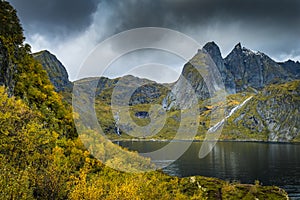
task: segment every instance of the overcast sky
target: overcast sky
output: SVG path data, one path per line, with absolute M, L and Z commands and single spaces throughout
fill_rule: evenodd
M 300 60 L 300 1 L 296 0 L 175 0 L 50 0 L 46 1 L 36 0 L 8 0 L 17 10 L 25 32 L 26 40 L 32 47 L 32 52 L 47 49 L 57 56 L 67 68 L 71 80 L 75 80 L 81 64 L 98 43 L 117 33 L 134 28 L 151 26 L 169 28 L 186 34 L 194 39 L 202 46 L 207 42 L 214 41 L 218 44 L 224 58 L 239 41 L 244 46 L 255 51 L 262 51 L 277 61 L 284 61 L 288 59 Z M 178 74 L 181 70 L 185 61 L 173 55 L 151 50 L 129 54 L 126 58 L 119 59 L 105 74 L 112 77 L 122 75 L 130 70 L 130 66 L 145 65 L 149 63 L 157 63 L 170 66 L 175 71 L 169 73 L 158 70 L 145 70 L 146 77 L 155 79 L 161 82 L 169 82 L 177 79 Z

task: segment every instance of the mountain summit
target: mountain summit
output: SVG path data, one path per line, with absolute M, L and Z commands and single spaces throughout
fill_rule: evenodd
M 234 48 L 228 56 L 224 60 L 226 68 L 232 74 L 234 78 L 234 82 L 236 86 L 236 91 L 238 92 L 247 90 L 249 88 L 253 88 L 257 90 L 261 90 L 263 88 L 267 85 L 275 83 L 283 83 L 289 81 L 294 80 L 294 76 L 287 70 L 281 65 L 277 63 L 265 54 L 258 52 L 256 53 L 244 47 L 243 48 L 239 42 Z
M 226 89 L 228 93 L 232 94 L 236 93 L 236 85 L 232 73 L 226 68 L 224 59 L 222 58 L 221 53 L 219 48 L 215 42 L 209 42 L 203 47 L 211 57 L 215 63 L 222 77 L 222 82 L 223 80 Z
M 215 64 L 219 71 L 226 90 L 228 94 L 233 94 L 248 91 L 256 93 L 271 84 L 280 84 L 295 80 L 300 76 L 300 63 L 298 62 L 289 61 L 285 63 L 278 63 L 276 62 L 266 55 L 260 52 L 254 52 L 244 47 L 239 42 L 225 59 L 222 56 L 219 47 L 215 42 L 209 42 L 184 66 L 181 76 L 174 86 L 172 91 L 164 102 L 169 102 L 169 106 L 165 106 L 168 110 L 170 107 L 186 104 L 182 107 L 189 107 L 192 103 L 188 103 L 191 99 L 190 95 L 187 95 L 186 85 L 190 84 L 195 91 L 198 99 L 201 100 L 207 99 L 214 96 L 214 93 L 216 85 L 213 84 L 215 76 L 205 77 L 207 73 L 200 74 L 199 72 L 206 68 Z M 207 88 L 212 86 L 209 92 Z M 211 71 L 214 76 L 215 72 Z
M 46 71 L 50 80 L 55 87 L 56 92 L 64 91 L 66 89 L 71 89 L 73 84 L 69 81 L 68 74 L 65 68 L 61 62 L 57 59 L 55 55 L 51 54 L 49 51 L 45 50 L 44 51 L 38 52 L 33 54 L 33 57 L 41 63 Z

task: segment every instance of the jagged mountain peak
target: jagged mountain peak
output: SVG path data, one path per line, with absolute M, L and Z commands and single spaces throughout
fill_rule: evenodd
M 298 61 L 296 61 L 289 59 L 283 63 L 294 64 L 300 64 L 300 62 Z
M 56 57 L 57 56 L 53 54 L 48 50 L 41 50 L 41 51 L 33 53 L 32 55 L 36 58 L 36 57 L 40 57 L 41 56 L 51 58 L 61 65 L 63 66 L 63 65 L 60 60 Z M 66 71 L 65 69 L 64 71 Z
M 245 53 L 253 54 L 255 53 L 251 50 L 245 47 L 242 47 L 242 52 Z
M 281 83 L 292 80 L 293 78 L 286 69 L 277 63 L 268 56 L 260 52 L 255 52 L 251 50 L 241 46 L 240 42 L 229 54 L 225 59 L 224 58 L 226 67 L 233 75 L 235 80 L 237 92 L 243 91 L 250 87 L 256 89 L 260 90 L 267 85 L 274 83 Z
M 280 65 L 284 67 L 284 69 L 290 73 L 293 77 L 295 79 L 299 79 L 300 77 L 300 65 L 299 61 L 288 60 L 288 61 L 281 63 L 279 63 Z
M 219 46 L 213 41 L 211 42 L 209 42 L 204 45 L 203 48 L 204 49 L 212 56 L 215 57 L 222 57 L 221 54 L 221 52 Z
M 259 51 L 254 51 L 245 47 L 242 47 L 242 53 L 245 57 L 249 56 L 247 57 L 253 56 L 251 57 L 256 57 L 258 58 L 271 60 L 273 61 L 270 57 L 263 53 Z
M 219 46 L 213 41 L 209 42 L 207 42 L 203 47 L 204 49 L 208 49 L 212 48 L 219 49 Z
M 258 51 L 257 52 L 242 46 L 241 42 L 237 44 L 225 59 L 222 58 L 220 50 L 217 44 L 213 41 L 205 44 L 203 48 L 198 50 L 198 53 L 183 67 L 182 76 L 186 78 L 194 87 L 198 96 L 203 99 L 207 98 L 205 84 L 201 75 L 197 75 L 195 68 L 196 68 L 197 64 L 203 64 L 203 56 L 208 54 L 219 70 L 223 82 L 225 86 L 226 91 L 231 94 L 244 91 L 257 91 L 263 89 L 266 85 L 284 83 L 298 78 L 300 73 L 300 65 L 293 62 L 283 63 L 277 63 L 265 54 Z M 177 88 L 183 88 L 180 86 L 180 78 L 176 84 L 177 92 L 174 92 L 175 95 L 179 93 L 185 93 Z M 178 98 L 180 102 L 185 102 L 185 98 L 181 96 Z M 206 59 L 207 63 L 210 59 Z
M 228 56 L 232 53 L 241 53 L 249 55 L 257 55 L 266 56 L 265 54 L 259 51 L 256 52 L 246 47 L 242 46 L 242 45 L 240 42 L 236 44 L 233 49 L 228 55 Z M 219 46 L 213 41 L 207 43 L 202 47 L 211 55 L 220 55 L 221 57 L 221 52 Z
M 244 46 L 239 42 L 240 43 L 236 44 L 232 51 L 231 51 L 225 59 L 231 56 L 237 57 L 235 56 L 239 55 L 245 57 L 254 56 L 258 56 L 262 58 L 264 57 L 264 58 L 272 60 L 270 57 L 263 53 L 259 51 L 255 51 Z
M 49 54 L 54 55 L 52 54 L 47 50 L 42 50 L 40 51 L 32 54 L 36 55 L 45 54 Z
M 234 49 L 239 50 L 243 49 L 242 48 L 242 46 L 240 42 L 239 43 L 235 45 Z
M 236 92 L 235 85 L 232 74 L 227 70 L 225 65 L 224 60 L 222 57 L 221 52 L 219 47 L 216 43 L 212 41 L 213 42 L 209 42 L 203 47 L 210 56 L 216 65 L 220 73 L 226 89 L 228 93 L 230 93 L 231 94 Z
M 214 46 L 219 46 L 213 41 L 209 41 L 211 42 L 207 42 L 205 46 L 211 45 Z
M 242 45 L 240 42 L 234 46 L 233 50 L 229 53 L 225 59 L 232 56 L 236 57 L 238 55 L 253 55 L 254 53 L 253 51 L 243 46 Z
M 247 57 L 245 56 L 254 56 L 267 57 L 269 56 L 267 56 L 263 53 L 259 51 L 254 51 L 246 47 L 242 46 L 241 42 L 240 44 L 239 42 L 238 45 L 237 43 L 231 52 L 230 52 L 226 58 L 232 56 L 236 56 L 238 55 Z
M 55 90 L 59 92 L 59 91 L 63 91 L 68 88 L 70 89 L 72 87 L 72 83 L 69 81 L 68 74 L 65 67 L 63 65 L 58 59 L 57 57 L 47 50 L 46 50 L 41 51 L 36 53 L 33 53 L 33 57 L 41 63 L 44 69 L 47 73 L 50 80 L 55 87 Z

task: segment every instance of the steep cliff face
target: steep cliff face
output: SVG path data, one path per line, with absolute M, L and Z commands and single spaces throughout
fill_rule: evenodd
M 224 59 L 222 58 L 220 50 L 218 46 L 213 42 L 209 42 L 202 48 L 206 50 L 211 57 L 215 63 L 222 77 L 222 80 L 224 83 L 226 90 L 229 94 L 233 94 L 236 93 L 236 85 L 234 79 L 234 77 L 230 71 L 226 68 Z
M 0 85 L 3 85 L 7 87 L 7 92 L 9 96 L 12 96 L 14 91 L 15 83 L 14 75 L 17 71 L 17 65 L 12 62 L 8 55 L 8 50 L 7 48 L 0 39 Z
M 16 82 L 14 75 L 17 71 L 17 66 L 14 60 L 18 57 L 19 51 L 19 47 L 23 47 L 23 39 L 24 41 L 23 30 L 19 20 L 17 16 L 16 11 L 9 3 L 5 1 L 1 1 L 0 4 L 0 85 L 6 86 L 8 95 L 12 97 Z
M 163 101 L 163 106 L 166 110 L 170 110 L 172 107 L 184 109 L 192 107 L 194 105 L 198 104 L 198 101 L 210 98 L 214 96 L 216 91 L 220 89 L 222 78 L 213 60 L 205 49 L 201 49 L 203 50 L 198 50 L 198 52 L 184 67 L 182 73 L 177 82 L 173 86 L 171 91 Z M 219 74 L 219 76 L 216 75 Z
M 234 48 L 230 54 L 224 59 L 226 68 L 230 71 L 234 78 L 234 81 L 236 85 L 236 91 L 239 92 L 246 90 L 248 88 L 253 88 L 259 90 L 270 84 L 274 84 L 282 83 L 293 80 L 293 76 L 280 65 L 266 55 L 259 52 L 255 53 L 250 50 L 243 47 L 239 42 Z
M 240 110 L 231 117 L 229 118 L 228 122 L 225 126 L 223 131 L 225 135 L 229 136 L 229 138 L 244 139 L 257 139 L 271 141 L 300 141 L 300 114 L 299 110 L 300 106 L 300 81 L 298 80 L 287 83 L 278 85 L 271 85 L 262 90 L 260 93 L 255 96 Z
M 56 91 L 61 92 L 59 91 L 69 90 L 72 88 L 72 84 L 69 80 L 68 78 L 68 74 L 65 68 L 62 64 L 56 57 L 56 56 L 52 54 L 48 51 L 40 51 L 42 52 L 35 53 L 33 54 L 34 58 L 40 62 L 47 73 L 50 80 L 54 86 Z
M 94 97 L 94 91 L 89 90 L 92 88 L 97 87 L 95 94 L 97 98 L 99 98 L 108 103 L 110 103 L 113 90 L 117 84 L 122 91 L 118 94 L 120 98 L 124 97 L 129 90 L 135 88 L 131 99 L 129 103 L 131 105 L 153 103 L 153 102 L 158 103 L 162 101 L 161 96 L 166 94 L 167 87 L 161 84 L 156 83 L 152 81 L 131 76 L 126 76 L 121 78 L 111 79 L 104 77 L 96 78 L 87 78 L 80 80 L 73 82 L 75 83 L 70 82 L 68 78 L 68 74 L 65 68 L 62 64 L 56 57 L 48 51 L 41 51 L 33 54 L 34 58 L 40 62 L 47 73 L 50 80 L 55 87 L 57 92 L 63 91 L 67 93 L 63 93 L 69 102 L 71 102 L 70 98 L 70 93 L 72 92 L 73 84 L 77 84 L 77 87 L 81 87 L 80 91 L 88 98 L 90 99 Z M 119 80 L 122 80 L 119 84 Z M 142 85 L 141 87 L 138 85 Z
M 209 94 L 207 86 L 211 87 L 211 91 L 215 90 L 214 78 L 215 79 L 221 78 L 216 76 L 217 72 L 213 72 L 213 64 L 217 67 L 223 83 L 228 94 L 233 94 L 246 91 L 254 92 L 256 93 L 265 87 L 271 84 L 279 84 L 298 79 L 300 76 L 300 62 L 288 61 L 284 63 L 277 63 L 266 55 L 260 52 L 254 52 L 244 47 L 242 47 L 240 43 L 236 45 L 227 57 L 223 59 L 219 47 L 213 42 L 208 42 L 184 67 L 182 73 L 179 79 L 173 87 L 171 92 L 163 102 L 163 107 L 168 110 L 173 107 L 181 107 L 178 105 L 186 105 L 180 108 L 187 108 L 191 106 L 191 92 L 187 85 L 191 85 L 199 101 L 213 97 L 214 91 Z M 206 73 L 199 73 L 202 68 L 206 68 L 211 70 L 214 76 L 209 78 L 210 79 L 205 78 Z M 213 82 L 207 82 L 207 80 L 211 80 Z

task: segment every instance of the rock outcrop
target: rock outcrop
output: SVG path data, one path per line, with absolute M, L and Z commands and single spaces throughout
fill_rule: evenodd
M 136 112 L 135 115 L 137 118 L 146 119 L 144 118 L 149 118 L 149 116 L 150 116 L 148 112 L 144 111 L 138 111 L 140 112 Z
M 229 94 L 233 94 L 236 93 L 236 85 L 234 79 L 234 77 L 230 71 L 226 68 L 224 59 L 222 58 L 221 53 L 219 48 L 216 44 L 215 42 L 209 42 L 202 48 L 206 50 L 211 57 L 215 63 L 222 77 L 222 80 L 224 83 L 226 90 Z
M 7 92 L 9 96 L 12 96 L 14 91 L 15 83 L 14 74 L 15 74 L 17 69 L 17 65 L 12 62 L 8 55 L 7 49 L 1 40 L 0 38 L 0 85 L 3 85 L 7 87 Z
M 182 73 L 179 79 L 173 87 L 172 92 L 168 94 L 166 99 L 163 100 L 163 106 L 167 111 L 173 107 L 181 107 L 178 105 L 186 105 L 180 108 L 187 108 L 191 106 L 191 96 L 192 92 L 187 87 L 190 83 L 198 100 L 202 100 L 207 99 L 213 96 L 214 92 L 208 92 L 207 86 L 211 86 L 210 91 L 214 91 L 218 85 L 214 84 L 215 80 L 220 78 L 215 74 L 220 74 L 227 93 L 232 94 L 247 91 L 255 92 L 256 93 L 271 84 L 280 84 L 295 80 L 300 77 L 300 62 L 288 61 L 284 63 L 278 63 L 263 53 L 259 52 L 254 52 L 244 47 L 239 42 L 234 48 L 227 57 L 223 59 L 219 47 L 213 42 L 208 42 L 184 67 Z M 209 78 L 210 79 L 205 78 L 206 73 L 199 73 L 201 68 L 203 67 L 211 70 L 214 76 Z M 215 65 L 219 72 L 213 72 L 213 66 Z
M 203 50 L 198 50 L 198 52 L 184 67 L 181 75 L 177 81 L 172 88 L 172 90 L 163 101 L 163 106 L 166 110 L 170 110 L 172 107 L 184 109 L 191 108 L 193 105 L 198 104 L 198 101 L 210 98 L 214 96 L 216 91 L 220 90 L 222 83 L 222 79 L 221 75 L 218 70 L 218 68 L 209 54 L 205 49 L 201 49 Z
M 278 84 L 294 80 L 293 76 L 279 64 L 266 55 L 260 52 L 255 53 L 252 51 L 244 47 L 243 48 L 239 42 L 234 48 L 228 56 L 224 59 L 226 68 L 230 71 L 234 78 L 234 81 L 236 85 L 236 91 L 239 92 L 247 90 L 249 88 L 253 88 L 257 90 L 261 90 L 266 86 L 272 84 Z
M 54 86 L 56 91 L 58 92 L 67 90 L 70 91 L 72 87 L 72 83 L 69 81 L 68 74 L 65 67 L 63 65 L 56 57 L 56 56 L 50 53 L 50 52 L 46 50 L 36 53 L 33 54 L 34 58 L 40 62 L 47 73 L 50 80 Z
M 278 63 L 281 65 L 282 65 L 285 70 L 289 72 L 291 76 L 295 79 L 300 79 L 300 63 L 298 60 L 297 62 L 290 60 L 287 61 L 282 63 Z
M 299 141 L 300 137 L 300 114 L 299 110 L 300 106 L 300 81 L 298 80 L 287 83 L 278 85 L 272 85 L 268 86 L 255 96 L 240 110 L 229 119 L 224 129 L 224 134 L 231 134 L 238 139 L 258 139 L 276 142 Z

